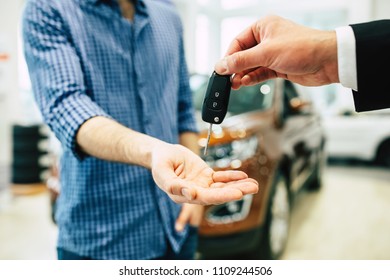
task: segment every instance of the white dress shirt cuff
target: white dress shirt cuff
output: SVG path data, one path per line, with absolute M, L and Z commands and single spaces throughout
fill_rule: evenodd
M 337 44 L 338 66 L 338 71 L 340 83 L 345 87 L 353 89 L 356 91 L 358 90 L 357 78 L 356 57 L 356 43 L 354 34 L 353 29 L 349 26 L 343 26 L 335 29 L 337 38 Z

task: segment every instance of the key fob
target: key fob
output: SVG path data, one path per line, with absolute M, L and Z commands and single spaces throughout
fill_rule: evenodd
M 221 124 L 224 119 L 226 115 L 229 102 L 231 87 L 230 75 L 220 75 L 215 72 L 214 71 L 209 80 L 208 86 L 205 95 L 202 110 L 202 120 L 211 124 Z

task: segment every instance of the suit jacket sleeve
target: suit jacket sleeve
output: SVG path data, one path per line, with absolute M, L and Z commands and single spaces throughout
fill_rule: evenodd
M 353 93 L 356 111 L 360 112 L 379 109 L 390 108 L 390 24 L 390 20 L 380 20 L 371 22 L 351 25 L 355 35 L 356 41 L 356 58 L 357 72 L 358 92 L 353 91 Z

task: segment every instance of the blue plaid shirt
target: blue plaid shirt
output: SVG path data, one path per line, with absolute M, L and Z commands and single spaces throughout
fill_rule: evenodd
M 188 230 L 178 234 L 173 228 L 181 207 L 173 202 L 156 186 L 149 170 L 141 167 L 105 161 L 83 155 L 78 149 L 75 140 L 77 130 L 87 120 L 95 116 L 107 116 L 132 129 L 155 137 L 170 143 L 177 143 L 181 132 L 197 130 L 193 112 L 192 101 L 183 49 L 181 22 L 172 5 L 156 1 L 138 0 L 133 24 L 122 16 L 118 5 L 115 1 L 83 0 L 29 0 L 25 9 L 23 29 L 24 33 L 25 53 L 36 99 L 45 120 L 62 144 L 63 152 L 61 163 L 61 191 L 56 216 L 59 228 L 59 247 L 81 255 L 99 259 L 148 259 L 164 255 L 168 241 L 176 252 L 180 249 Z

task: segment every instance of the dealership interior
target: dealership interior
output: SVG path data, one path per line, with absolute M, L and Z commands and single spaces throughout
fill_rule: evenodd
M 232 92 L 230 101 L 238 106 L 230 108 L 224 124 L 214 126 L 208 156 L 203 158 L 212 168 L 245 170 L 252 161 L 256 162 L 255 168 L 247 169 L 258 173 L 260 192 L 240 200 L 221 205 L 207 206 L 199 229 L 200 245 L 197 258 L 243 259 L 248 258 L 273 258 L 287 260 L 390 260 L 390 109 L 356 113 L 351 90 L 336 84 L 318 87 L 305 87 L 276 80 L 257 85 L 237 96 Z M 63 146 L 45 124 L 35 101 L 23 47 L 22 24 L 23 13 L 27 0 L 0 1 L 0 260 L 57 260 L 57 247 L 58 229 L 55 220 L 55 201 L 60 194 L 59 161 Z M 329 30 L 350 24 L 390 18 L 390 0 L 239 0 L 144 0 L 162 2 L 175 8 L 180 17 L 183 27 L 184 48 L 196 110 L 200 110 L 208 79 L 217 61 L 225 54 L 232 39 L 255 21 L 269 14 L 275 14 L 316 29 Z M 296 110 L 281 123 L 272 128 L 278 140 L 273 144 L 260 124 L 249 129 L 248 119 L 258 118 L 258 123 L 272 122 L 267 119 L 275 116 L 266 112 L 274 109 L 274 101 L 285 92 L 290 92 L 289 86 L 294 88 L 295 99 L 304 100 L 303 110 Z M 237 235 L 251 227 L 265 230 L 253 244 L 253 250 L 263 251 L 262 245 L 270 248 L 271 253 L 253 254 L 220 250 L 224 255 L 213 256 L 206 248 L 213 242 L 224 243 L 221 248 L 237 246 L 238 239 L 229 243 L 229 234 Z M 273 160 L 275 151 L 293 150 L 298 156 L 290 159 L 292 165 L 279 170 Z M 199 144 L 203 149 L 207 134 L 206 124 L 199 122 L 200 137 Z M 303 124 L 296 135 L 291 127 L 295 121 Z M 226 126 L 241 118 L 240 126 Z M 254 107 L 251 98 L 264 104 Z M 285 168 L 289 175 L 282 180 Z M 40 158 L 33 157 L 35 148 Z M 309 133 L 308 125 L 315 126 Z M 240 136 L 227 138 L 227 134 Z M 291 138 L 301 138 L 298 143 Z M 246 104 L 248 108 L 239 107 Z

